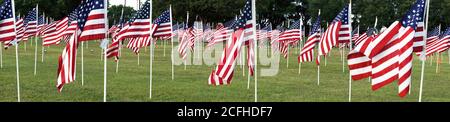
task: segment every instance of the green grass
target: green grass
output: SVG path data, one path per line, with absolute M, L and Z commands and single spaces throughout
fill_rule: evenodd
M 254 102 L 254 80 L 250 83 L 251 88 L 247 90 L 247 76 L 242 76 L 242 70 L 239 66 L 236 70 L 232 85 L 226 86 L 208 86 L 207 80 L 213 66 L 188 65 L 185 71 L 183 65 L 175 66 L 175 80 L 171 80 L 170 45 L 166 46 L 166 57 L 163 56 L 163 48 L 160 42 L 155 51 L 153 70 L 153 98 L 149 99 L 149 51 L 141 48 L 140 65 L 137 65 L 137 57 L 128 49 L 124 48 L 120 63 L 119 73 L 115 73 L 116 64 L 112 59 L 108 60 L 108 75 L 107 100 L 125 102 L 219 102 Z M 81 47 L 79 48 L 77 57 L 77 77 L 75 82 L 65 85 L 62 93 L 58 93 L 56 87 L 56 76 L 58 57 L 63 49 L 62 45 L 46 48 L 45 61 L 41 63 L 41 45 L 38 46 L 38 63 L 37 75 L 33 76 L 34 58 L 34 47 L 28 42 L 26 52 L 23 44 L 19 46 L 20 58 L 20 72 L 21 100 L 28 102 L 98 102 L 103 101 L 103 62 L 100 58 L 101 51 L 99 47 L 99 42 L 92 41 L 84 51 L 85 69 L 85 82 L 83 87 L 81 83 Z M 343 74 L 339 51 L 335 48 L 327 62 L 327 66 L 321 65 L 321 82 L 319 87 L 317 83 L 317 69 L 315 63 L 303 63 L 301 75 L 298 74 L 297 53 L 291 52 L 289 68 L 286 68 L 286 60 L 282 58 L 278 75 L 269 77 L 258 77 L 258 100 L 263 102 L 348 102 L 348 68 Z M 413 102 L 418 101 L 421 62 L 415 56 L 412 81 L 412 93 L 404 98 L 397 97 L 397 82 L 384 87 L 377 91 L 372 91 L 368 80 L 354 81 L 352 89 L 352 101 L 376 101 Z M 435 72 L 436 64 L 426 63 L 426 67 L 423 97 L 423 101 L 450 101 L 450 93 L 446 90 L 450 89 L 450 66 L 448 62 L 448 54 L 445 53 L 440 73 Z M 15 54 L 13 47 L 8 50 L 3 50 L 3 67 L 0 71 L 0 102 L 13 102 L 17 100 Z

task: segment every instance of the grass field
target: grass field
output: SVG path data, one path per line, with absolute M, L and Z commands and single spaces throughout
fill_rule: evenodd
M 247 76 L 242 76 L 242 69 L 237 67 L 232 85 L 215 87 L 207 85 L 207 80 L 213 66 L 206 66 L 188 65 L 185 71 L 183 65 L 175 66 L 175 80 L 171 80 L 170 45 L 166 46 L 166 57 L 163 56 L 163 48 L 160 42 L 155 51 L 153 70 L 153 98 L 149 99 L 149 50 L 141 49 L 140 66 L 137 65 L 137 56 L 132 53 L 130 49 L 124 49 L 120 62 L 119 74 L 114 72 L 116 64 L 112 59 L 108 60 L 108 75 L 107 100 L 123 102 L 198 102 L 254 102 L 254 85 L 252 80 L 250 89 L 247 89 Z M 83 87 L 81 83 L 81 46 L 78 51 L 77 66 L 77 78 L 75 82 L 65 85 L 62 93 L 58 93 L 56 87 L 56 75 L 58 58 L 64 46 L 53 46 L 46 48 L 45 61 L 41 63 L 41 45 L 38 46 L 38 63 L 37 75 L 33 76 L 34 58 L 34 47 L 28 41 L 26 51 L 22 43 L 19 48 L 21 97 L 22 101 L 31 102 L 103 102 L 103 62 L 100 58 L 101 50 L 98 42 L 89 42 L 89 47 L 84 49 L 85 70 L 85 82 Z M 321 82 L 319 87 L 317 83 L 317 69 L 315 63 L 302 64 L 302 74 L 298 74 L 297 54 L 293 52 L 290 56 L 289 68 L 286 68 L 286 60 L 282 58 L 278 75 L 270 77 L 258 77 L 258 100 L 263 102 L 348 102 L 348 70 L 343 74 L 342 63 L 338 49 L 333 49 L 331 56 L 328 60 L 326 66 L 321 66 Z M 421 62 L 415 57 L 413 69 L 412 93 L 404 98 L 397 97 L 397 81 L 375 92 L 371 90 L 369 80 L 353 81 L 352 101 L 359 102 L 365 101 L 374 102 L 380 101 L 409 102 L 414 102 L 418 100 Z M 431 102 L 450 101 L 450 77 L 450 66 L 448 62 L 448 54 L 444 53 L 440 73 L 435 73 L 436 65 L 434 61 L 431 67 L 430 62 L 426 62 L 425 80 L 423 90 L 423 101 Z M 0 102 L 13 102 L 17 100 L 15 55 L 14 48 L 3 50 L 3 67 L 0 71 Z

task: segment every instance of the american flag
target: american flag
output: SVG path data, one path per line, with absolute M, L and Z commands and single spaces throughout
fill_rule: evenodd
M 413 42 L 414 42 L 413 47 L 413 51 L 416 52 L 422 52 L 424 49 L 425 51 L 424 46 L 426 46 L 425 34 L 426 36 L 427 34 L 427 33 L 424 27 L 425 27 L 424 17 L 423 15 L 425 14 L 420 14 L 423 16 L 416 16 L 417 21 L 416 19 L 415 21 L 417 22 L 417 27 L 416 25 L 415 32 Z M 416 8 L 417 6 L 421 6 L 423 7 L 418 7 L 419 9 L 423 9 L 424 7 L 421 5 L 416 4 Z M 419 10 L 420 12 L 418 13 L 422 13 L 426 10 Z M 423 1 L 425 3 L 426 0 L 420 0 Z
M 254 56 L 252 52 L 253 47 L 252 46 L 253 39 L 255 35 L 252 32 L 253 27 L 252 20 L 252 6 L 251 4 L 252 0 L 247 0 L 241 14 L 238 18 L 235 28 L 235 32 L 232 34 L 232 38 L 228 41 L 221 58 L 218 65 L 217 64 L 216 70 L 213 70 L 208 80 L 208 84 L 213 85 L 219 85 L 230 84 L 234 73 L 235 63 L 236 59 L 239 55 L 240 49 L 243 43 L 247 43 L 248 47 L 248 57 L 247 57 L 250 74 L 251 76 L 253 73 L 254 64 L 253 60 Z
M 119 43 L 126 38 L 135 39 L 132 41 L 137 41 L 141 40 L 140 38 L 150 37 L 150 33 L 151 25 L 150 15 L 151 5 L 149 1 L 146 1 L 139 11 L 136 14 L 127 24 L 121 23 L 120 24 L 118 28 L 120 28 L 119 32 L 113 37 L 113 41 L 107 50 L 107 56 L 108 58 L 113 57 L 115 57 L 116 61 L 118 60 L 119 56 Z M 141 48 L 139 47 L 134 47 L 135 52 L 138 53 L 138 48 Z M 120 19 L 123 20 L 123 18 Z M 138 42 L 141 43 L 143 42 Z
M 24 33 L 25 31 L 24 27 L 23 18 L 17 17 L 15 18 L 17 18 L 16 21 L 16 35 L 17 43 L 18 43 L 22 40 L 23 40 Z M 13 40 L 8 40 L 10 41 L 6 41 L 5 40 L 4 45 L 5 43 L 4 48 L 7 49 L 14 44 L 12 44 L 13 42 Z
M 359 30 L 359 26 L 357 29 L 353 30 L 352 34 L 353 36 L 352 37 L 352 41 L 354 41 L 360 37 Z
M 398 79 L 398 95 L 403 98 L 408 93 L 411 81 L 412 58 L 415 29 L 417 29 L 418 23 L 418 18 L 423 17 L 425 5 L 425 0 L 417 0 L 416 2 L 404 17 L 401 22 L 397 21 L 395 22 L 388 28 L 380 34 L 372 41 L 366 41 L 359 45 L 357 45 L 355 49 L 356 53 L 362 53 L 363 55 L 371 60 L 371 67 L 372 89 L 376 90 Z M 349 62 L 350 65 L 355 64 Z
M 368 37 L 364 39 L 363 40 L 362 38 L 360 42 L 358 42 L 359 44 L 356 44 L 357 47 L 351 51 L 349 53 L 347 58 L 348 60 L 348 64 L 350 72 L 350 74 L 352 78 L 352 80 L 359 80 L 367 78 L 371 76 L 372 70 L 372 62 L 370 58 L 369 58 L 361 52 L 358 52 L 358 50 L 363 50 L 365 49 L 359 49 L 364 47 L 359 46 L 360 43 L 361 45 L 366 45 L 371 42 L 377 37 L 373 36 L 366 36 L 366 34 L 365 32 L 362 36 Z
M 153 37 L 158 38 L 166 37 L 167 36 L 171 36 L 172 34 L 172 25 L 170 15 L 170 10 L 166 10 L 153 22 L 152 29 L 153 32 L 152 33 Z
M 57 86 L 58 92 L 61 92 L 63 88 L 63 87 L 66 83 L 70 83 L 74 81 L 75 80 L 76 72 L 76 58 L 78 43 L 78 41 L 75 41 L 76 35 L 79 35 L 77 31 L 75 34 L 71 35 L 69 40 L 66 46 L 63 51 L 61 56 L 59 58 L 59 62 L 57 78 Z
M 347 21 L 348 24 L 348 18 L 345 17 L 348 16 L 348 6 L 346 6 L 338 15 L 328 27 L 324 34 L 321 37 L 319 44 L 319 56 L 325 56 L 338 42 L 339 39 L 340 41 L 341 35 L 340 37 L 342 31 L 342 33 L 345 31 L 345 32 L 350 30 L 341 29 L 341 25 Z M 319 66 L 320 62 L 320 58 L 319 57 L 316 60 L 316 62 Z M 350 36 L 350 34 L 348 34 L 348 39 Z M 345 35 L 346 34 L 342 34 L 343 35 Z M 344 43 L 344 41 L 341 42 Z
M 341 23 L 341 25 L 339 29 L 339 33 L 338 42 L 341 43 L 349 43 L 351 36 L 351 31 L 350 29 L 351 25 L 349 23 L 349 13 L 348 6 L 346 6 L 336 17 L 334 20 L 334 22 L 336 22 L 340 21 Z
M 105 18 L 105 15 L 107 11 L 104 6 L 104 0 L 84 0 L 79 7 L 78 12 L 78 27 L 81 31 L 81 33 L 78 41 L 101 40 L 100 39 L 106 38 L 107 29 L 105 27 L 105 23 L 107 22 L 107 18 Z
M 68 21 L 69 23 L 67 24 L 69 24 L 68 28 L 64 31 L 63 35 L 70 37 L 73 33 L 74 34 L 78 26 L 78 20 L 77 22 L 78 14 L 77 14 L 78 12 L 76 8 L 74 11 L 70 13 L 68 19 L 69 17 Z
M 278 40 L 277 40 L 280 44 L 281 53 L 284 55 L 284 58 L 287 58 L 288 53 L 287 49 L 288 51 L 289 46 L 294 44 L 301 40 L 302 37 L 300 27 L 301 20 L 297 20 L 296 22 L 295 20 L 288 30 L 285 31 L 280 34 Z
M 127 44 L 127 48 L 133 49 L 131 50 L 136 54 L 138 54 L 140 50 L 140 48 L 147 46 L 150 46 L 150 43 L 155 43 L 156 40 L 154 38 L 150 38 L 148 35 L 147 37 L 131 38 L 129 39 L 129 43 Z
M 178 50 L 177 50 L 181 58 L 185 60 L 187 55 L 187 50 L 189 46 L 192 51 L 193 49 L 195 36 L 192 28 L 188 28 L 182 35 L 182 37 L 180 41 L 179 40 L 179 45 Z
M 285 42 L 294 43 L 292 42 L 297 41 L 301 40 L 302 37 L 300 29 L 300 22 L 301 24 L 300 20 L 298 20 L 293 22 L 289 29 L 281 33 L 281 34 L 278 39 L 279 42 Z
M 151 22 L 150 18 L 150 14 L 151 6 L 149 1 L 146 1 L 144 4 L 132 19 L 129 20 L 128 24 L 125 25 L 121 27 L 120 31 L 118 32 L 114 38 L 117 38 L 117 40 L 122 40 L 126 38 L 136 38 L 150 36 L 150 29 L 151 25 L 150 22 Z
M 233 33 L 233 29 L 229 28 L 234 26 L 235 21 L 234 19 L 229 21 L 224 24 L 219 23 L 216 27 L 216 31 L 213 34 L 212 39 L 208 41 L 208 43 L 207 47 L 211 47 L 216 44 L 222 42 L 226 41 L 230 38 L 232 33 Z
M 435 29 L 434 29 L 430 32 L 427 34 L 426 48 L 425 51 L 426 56 L 429 56 L 435 53 L 436 51 L 437 45 L 438 47 L 441 43 L 442 44 L 439 40 L 440 33 L 440 29 L 439 27 L 435 27 Z M 420 52 L 416 52 L 417 55 L 421 56 L 422 53 Z
M 15 39 L 16 38 L 15 25 L 14 21 L 15 17 L 13 14 L 12 4 L 11 0 L 4 0 L 0 7 L 0 43 L 6 41 L 10 41 Z
M 30 11 L 28 12 L 27 16 L 26 16 L 24 21 L 25 29 L 25 35 L 24 35 L 26 39 L 27 39 L 32 36 L 36 36 L 37 32 L 37 8 L 38 7 L 34 8 Z
M 61 20 L 51 23 L 44 32 L 43 39 L 44 42 L 43 43 L 44 46 L 48 46 L 54 44 L 59 44 L 62 39 L 63 39 L 64 33 L 68 27 L 68 17 L 66 17 Z
M 409 91 L 411 82 L 411 78 L 413 54 L 414 43 L 413 39 L 417 29 L 418 24 L 418 20 L 423 20 L 424 13 L 425 9 L 425 0 L 417 0 L 410 10 L 403 19 L 402 22 L 403 30 L 400 30 L 399 47 L 402 47 L 398 50 L 400 51 L 399 60 L 399 81 L 398 85 L 399 89 L 398 94 L 400 97 L 404 97 Z
M 440 42 L 443 44 L 440 44 L 440 45 L 436 47 L 436 52 L 441 53 L 450 48 L 450 27 L 447 27 L 447 28 L 442 34 L 440 37 Z
M 119 25 L 113 25 L 113 26 L 109 28 L 108 32 L 109 36 L 110 34 L 112 38 L 113 36 L 114 38 L 115 34 L 121 29 L 117 26 Z
M 195 21 L 194 24 L 193 29 L 194 35 L 196 38 L 196 40 L 201 41 L 204 34 L 204 31 L 202 21 Z
M 310 32 L 309 36 L 306 42 L 302 48 L 302 49 L 298 57 L 298 61 L 299 63 L 304 62 L 310 62 L 312 61 L 314 56 L 314 52 L 315 44 L 320 41 L 320 36 L 321 28 L 320 21 L 320 16 L 318 16 L 318 17 L 312 26 L 312 28 Z
M 258 31 L 257 32 L 257 40 L 261 40 L 270 39 L 271 35 L 272 36 L 271 32 L 272 34 L 272 24 L 270 22 L 266 22 L 261 26 L 262 28 Z
M 355 45 L 358 45 L 362 42 L 368 39 L 369 39 L 369 37 L 377 35 L 375 33 L 375 29 L 373 28 L 369 28 L 366 32 L 359 36 L 355 41 Z
M 45 15 L 40 15 L 42 16 L 39 16 L 38 20 L 38 24 L 37 29 L 39 37 L 40 35 L 41 37 L 43 33 L 46 29 L 47 23 L 48 25 L 47 21 L 48 22 L 45 17 Z

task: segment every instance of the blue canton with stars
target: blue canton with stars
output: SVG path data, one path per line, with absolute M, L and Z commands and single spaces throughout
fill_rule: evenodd
M 27 16 L 26 17 L 24 21 L 25 25 L 29 25 L 27 24 L 31 21 L 36 21 L 37 18 L 35 17 L 37 16 L 36 13 L 36 8 L 33 8 L 33 10 L 29 11 Z
M 427 37 L 438 36 L 440 35 L 440 32 L 439 27 L 435 27 L 432 31 L 428 33 Z
M 247 21 L 252 20 L 252 11 L 251 0 L 247 0 L 241 14 L 240 15 L 237 20 L 237 22 L 234 28 L 236 29 L 234 30 L 237 30 L 245 27 L 245 26 L 247 22 Z
M 100 9 L 104 9 L 104 1 L 102 0 L 84 0 L 80 5 L 78 9 L 78 26 L 81 31 L 85 30 L 84 29 L 84 27 L 90 12 L 93 10 Z
M 343 25 L 345 25 L 349 23 L 348 17 L 349 19 L 348 10 L 349 12 L 348 7 L 347 5 L 346 7 L 344 7 L 342 11 L 337 15 L 333 21 L 334 22 L 341 21 Z
M 450 36 L 450 27 L 447 27 L 447 28 L 442 34 L 440 38 L 442 38 L 446 36 Z
M 150 6 L 150 2 L 147 0 L 144 4 L 135 15 L 134 17 L 129 20 L 129 22 L 133 22 L 137 19 L 149 19 L 150 17 L 150 10 L 151 10 Z
M 170 22 L 170 10 L 167 10 L 163 12 L 153 23 L 158 25 L 162 25 L 161 24 Z
M 76 8 L 74 11 L 69 14 L 69 19 L 68 17 L 69 24 L 73 21 L 77 21 L 78 13 L 77 15 L 78 12 Z
M 404 17 L 402 21 L 402 25 L 405 27 L 410 26 L 415 29 L 416 29 L 418 21 L 419 22 L 423 22 L 424 11 L 425 5 L 425 0 L 417 0 L 415 4 L 412 7 L 407 13 Z
M 41 15 L 38 19 L 38 25 L 42 25 L 45 24 L 45 20 L 43 15 Z
M 13 18 L 13 14 L 11 0 L 4 0 L 4 1 L 1 6 L 0 9 L 0 21 L 3 20 L 11 18 Z
M 233 20 L 230 20 L 224 23 L 224 27 L 229 27 L 227 28 L 234 27 L 236 23 L 236 19 L 231 19 Z
M 312 35 L 312 34 L 320 32 L 321 27 L 320 23 L 321 19 L 320 21 L 320 16 L 318 16 L 318 17 L 312 26 L 312 31 L 311 29 L 310 35 Z
M 296 20 L 298 21 L 294 21 L 290 26 L 290 29 L 300 29 L 300 20 Z

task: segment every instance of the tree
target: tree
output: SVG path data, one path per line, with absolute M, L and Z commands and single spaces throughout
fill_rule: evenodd
M 110 26 L 114 25 L 119 24 L 121 15 L 122 13 L 122 7 L 124 11 L 123 16 L 123 21 L 125 22 L 132 18 L 135 14 L 136 12 L 133 8 L 128 6 L 124 7 L 123 5 L 113 5 L 108 8 L 108 16 L 109 24 Z

